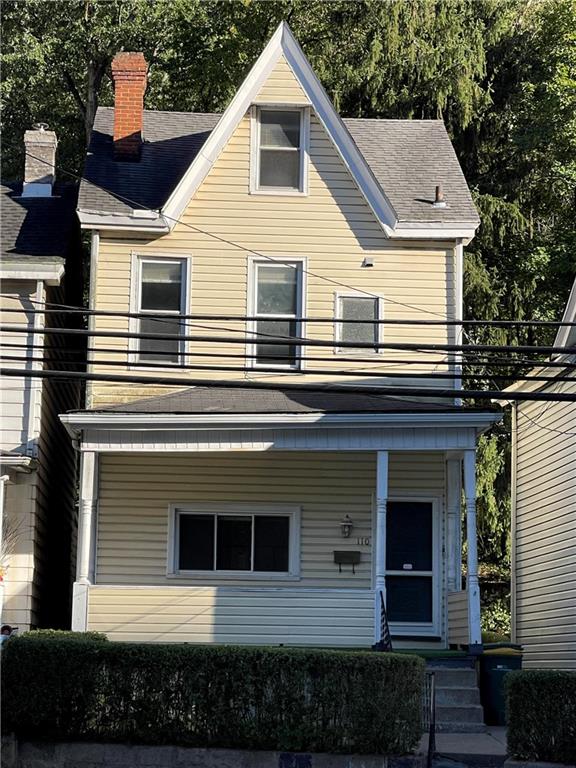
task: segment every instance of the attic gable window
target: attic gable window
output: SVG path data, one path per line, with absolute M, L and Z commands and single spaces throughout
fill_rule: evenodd
M 309 113 L 307 109 L 265 108 L 255 108 L 252 125 L 251 191 L 278 194 L 307 194 L 307 151 L 309 127 Z

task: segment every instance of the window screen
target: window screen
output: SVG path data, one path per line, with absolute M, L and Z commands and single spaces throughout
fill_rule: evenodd
M 366 297 L 344 296 L 339 298 L 339 316 L 342 320 L 353 321 L 370 321 L 357 323 L 351 322 L 341 323 L 339 327 L 339 336 L 341 341 L 352 343 L 377 344 L 379 338 L 378 325 L 375 321 L 379 319 L 379 302 L 378 298 Z
M 260 120 L 259 174 L 258 184 L 260 188 L 278 188 L 299 189 L 301 185 L 300 175 L 301 161 L 301 111 L 267 110 L 260 110 L 259 116 Z
M 184 263 L 180 261 L 154 261 L 140 260 L 140 302 L 138 310 L 142 313 L 150 313 L 150 317 L 140 317 L 139 330 L 141 334 L 162 334 L 176 336 L 182 335 L 182 325 L 180 317 L 183 310 Z M 174 363 L 179 360 L 181 342 L 178 338 L 166 339 L 143 338 L 138 340 L 139 361 Z

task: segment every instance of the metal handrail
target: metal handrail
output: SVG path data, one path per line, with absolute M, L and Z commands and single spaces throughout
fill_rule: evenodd
M 436 750 L 436 743 L 435 739 L 436 733 L 436 702 L 435 679 L 434 672 L 426 671 L 425 675 L 425 679 L 423 703 L 423 718 L 424 731 L 428 733 L 428 743 L 427 760 L 426 764 L 427 768 L 432 768 L 433 761 Z

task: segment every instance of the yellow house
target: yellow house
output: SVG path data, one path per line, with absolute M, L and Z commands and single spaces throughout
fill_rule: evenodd
M 86 410 L 61 415 L 82 457 L 77 579 L 74 587 L 73 628 L 103 631 L 114 640 L 273 644 L 368 648 L 384 639 L 387 620 L 395 647 L 446 649 L 452 643 L 481 647 L 475 512 L 475 449 L 478 435 L 499 417 L 494 413 L 463 407 L 459 401 L 463 246 L 473 237 L 479 218 L 442 122 L 347 119 L 339 117 L 286 24 L 280 25 L 223 115 L 142 111 L 147 67 L 141 54 L 120 54 L 114 61 L 115 109 L 99 109 L 80 191 L 78 213 L 83 228 L 92 233 L 90 316 L 90 381 Z M 466 498 L 467 586 L 461 580 L 461 498 Z

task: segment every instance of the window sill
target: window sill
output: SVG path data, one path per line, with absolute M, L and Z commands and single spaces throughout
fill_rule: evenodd
M 302 580 L 300 575 L 271 572 L 270 573 L 262 572 L 255 573 L 251 572 L 236 571 L 232 572 L 196 571 L 182 571 L 184 572 L 170 573 L 166 574 L 167 578 L 178 580 L 192 580 L 194 579 L 227 581 L 236 580 L 265 581 L 295 582 Z
M 269 189 L 250 189 L 249 192 L 250 195 L 279 196 L 301 197 L 305 197 L 309 196 L 308 191 L 299 190 L 287 188 L 271 188 Z

